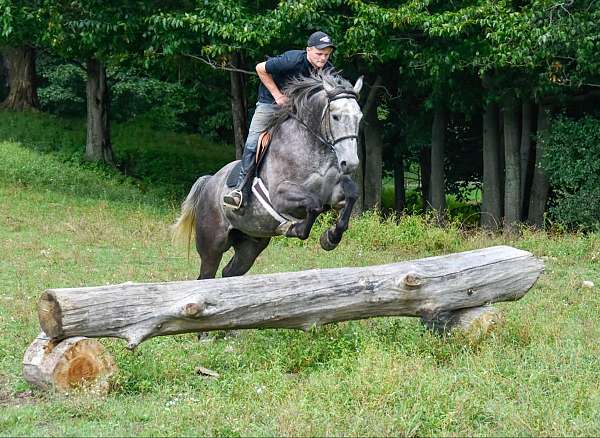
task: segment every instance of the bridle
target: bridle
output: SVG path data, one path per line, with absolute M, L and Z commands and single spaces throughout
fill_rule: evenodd
M 335 153 L 335 145 L 340 142 L 347 139 L 354 139 L 358 140 L 358 135 L 347 135 L 334 139 L 332 129 L 331 131 L 330 110 L 330 105 L 332 101 L 343 99 L 353 99 L 358 101 L 358 95 L 353 91 L 339 89 L 330 94 L 329 92 L 327 106 L 324 108 L 319 127 L 320 125 L 321 129 L 327 115 L 327 129 L 325 137 L 311 128 L 301 119 L 295 114 L 291 112 L 290 116 L 302 125 L 315 137 L 323 144 L 329 147 Z

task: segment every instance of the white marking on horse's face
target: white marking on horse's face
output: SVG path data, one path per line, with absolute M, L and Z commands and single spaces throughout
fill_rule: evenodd
M 334 100 L 330 103 L 329 122 L 332 136 L 331 141 L 346 136 L 358 136 L 361 120 L 363 115 L 356 99 L 351 98 Z M 359 160 L 357 150 L 358 138 L 348 138 L 337 143 L 334 147 L 341 171 L 345 174 L 349 174 L 353 172 L 358 168 Z

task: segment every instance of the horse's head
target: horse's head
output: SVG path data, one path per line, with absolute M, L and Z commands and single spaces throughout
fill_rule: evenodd
M 354 87 L 334 86 L 327 81 L 322 82 L 327 96 L 327 103 L 323 111 L 322 126 L 323 134 L 335 152 L 340 169 L 345 174 L 349 174 L 356 170 L 359 164 L 359 160 L 357 151 L 360 122 L 363 116 L 357 100 L 363 83 L 362 77 L 356 81 Z
M 273 125 L 278 126 L 290 117 L 302 125 L 322 147 L 326 147 L 335 152 L 339 169 L 344 174 L 351 174 L 359 165 L 357 150 L 359 127 L 362 115 L 357 99 L 363 83 L 361 76 L 354 86 L 331 69 L 319 71 L 308 77 L 296 77 L 289 81 L 284 91 L 288 97 L 288 101 L 274 117 Z

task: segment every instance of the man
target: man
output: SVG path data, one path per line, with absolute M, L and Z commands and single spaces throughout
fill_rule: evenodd
M 319 31 L 314 33 L 309 37 L 306 50 L 291 50 L 257 65 L 256 71 L 261 81 L 258 92 L 259 99 L 250 126 L 241 161 L 242 165 L 236 186 L 232 191 L 225 195 L 223 200 L 225 205 L 237 209 L 242 205 L 243 199 L 242 192 L 247 174 L 255 159 L 256 150 L 260 133 L 267 128 L 272 115 L 277 111 L 277 107 L 283 105 L 288 98 L 280 91 L 291 78 L 298 76 L 308 76 L 312 73 L 321 69 L 333 67 L 329 60 L 331 54 L 335 48 L 331 37 L 323 32 Z

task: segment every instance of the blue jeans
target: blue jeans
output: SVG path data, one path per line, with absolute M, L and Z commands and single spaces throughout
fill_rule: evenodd
M 278 105 L 258 102 L 250 124 L 248 136 L 244 146 L 242 158 L 242 165 L 237 184 L 238 188 L 241 188 L 241 186 L 249 169 L 254 161 L 260 133 L 264 131 L 270 123 L 273 115 L 278 109 Z
M 249 133 L 244 148 L 244 152 L 247 150 L 255 153 L 257 146 L 260 133 L 266 129 L 270 122 L 274 113 L 277 111 L 278 107 L 276 104 L 270 104 L 258 102 L 249 127 Z

